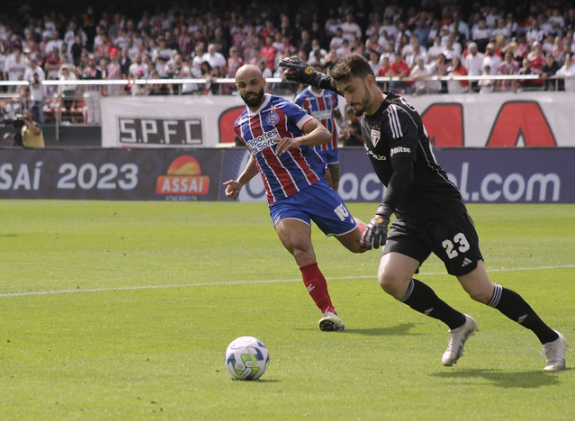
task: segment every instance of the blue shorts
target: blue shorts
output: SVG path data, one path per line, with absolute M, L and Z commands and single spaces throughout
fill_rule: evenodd
M 339 163 L 338 150 L 336 149 L 329 149 L 331 150 L 321 151 L 323 150 L 318 150 L 318 152 L 325 163 L 329 164 L 327 165 L 337 164 Z
M 356 229 L 357 223 L 346 207 L 337 193 L 331 188 L 327 184 L 324 180 L 320 181 L 283 200 L 273 203 L 270 207 L 270 213 L 274 226 L 281 221 L 285 219 L 297 219 L 311 226 L 311 220 L 317 225 L 326 236 L 340 236 L 348 233 Z

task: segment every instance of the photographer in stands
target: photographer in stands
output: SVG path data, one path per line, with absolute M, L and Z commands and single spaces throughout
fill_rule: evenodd
M 14 147 L 35 148 L 45 148 L 43 132 L 39 125 L 35 122 L 31 111 L 26 111 L 24 115 L 17 115 L 15 120 L 12 123 L 15 129 L 15 133 L 6 133 L 4 136 L 4 140 L 13 142 Z

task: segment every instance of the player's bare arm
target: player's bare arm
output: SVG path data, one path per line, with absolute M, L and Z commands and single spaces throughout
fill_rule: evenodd
M 223 183 L 224 186 L 226 186 L 225 193 L 226 197 L 236 200 L 242 188 L 246 184 L 257 174 L 258 174 L 258 170 L 254 156 L 251 156 L 245 169 L 240 175 L 237 180 L 229 180 Z
M 276 150 L 276 155 L 281 155 L 289 149 L 305 145 L 309 146 L 325 144 L 329 143 L 331 140 L 331 133 L 316 119 L 314 118 L 306 123 L 302 129 L 305 135 L 295 138 L 283 137 L 278 143 Z
M 346 120 L 342 114 L 339 109 L 335 109 L 333 112 L 334 117 L 336 122 L 341 129 L 347 129 L 348 127 L 347 121 Z

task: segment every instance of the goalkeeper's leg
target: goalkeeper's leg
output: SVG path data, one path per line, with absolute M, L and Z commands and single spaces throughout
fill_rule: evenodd
M 558 332 L 549 327 L 520 295 L 514 291 L 493 283 L 489 279 L 483 261 L 479 261 L 476 269 L 468 274 L 458 277 L 459 282 L 472 298 L 498 310 L 510 319 L 533 332 L 544 346 L 544 352 L 547 359 L 545 370 L 550 371 L 560 370 L 565 367 L 565 352 L 567 345 L 565 338 Z

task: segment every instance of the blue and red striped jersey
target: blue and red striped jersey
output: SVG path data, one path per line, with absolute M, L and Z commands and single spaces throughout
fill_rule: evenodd
M 283 98 L 265 93 L 264 101 L 256 113 L 246 108 L 234 124 L 234 129 L 237 135 L 255 157 L 258 168 L 263 180 L 269 205 L 286 198 L 319 181 L 325 171 L 326 165 L 315 149 L 311 146 L 302 146 L 290 149 L 280 156 L 275 153 L 278 141 L 284 137 L 300 137 L 303 133 L 302 128 L 313 119 L 300 107 Z
M 338 109 L 338 96 L 335 92 L 323 89 L 321 93 L 314 92 L 311 87 L 307 87 L 295 98 L 295 103 L 299 105 L 311 115 L 317 119 L 329 130 L 332 135 L 332 139 L 330 143 L 321 145 L 314 146 L 319 150 L 326 151 L 338 148 L 338 136 L 333 111 Z

